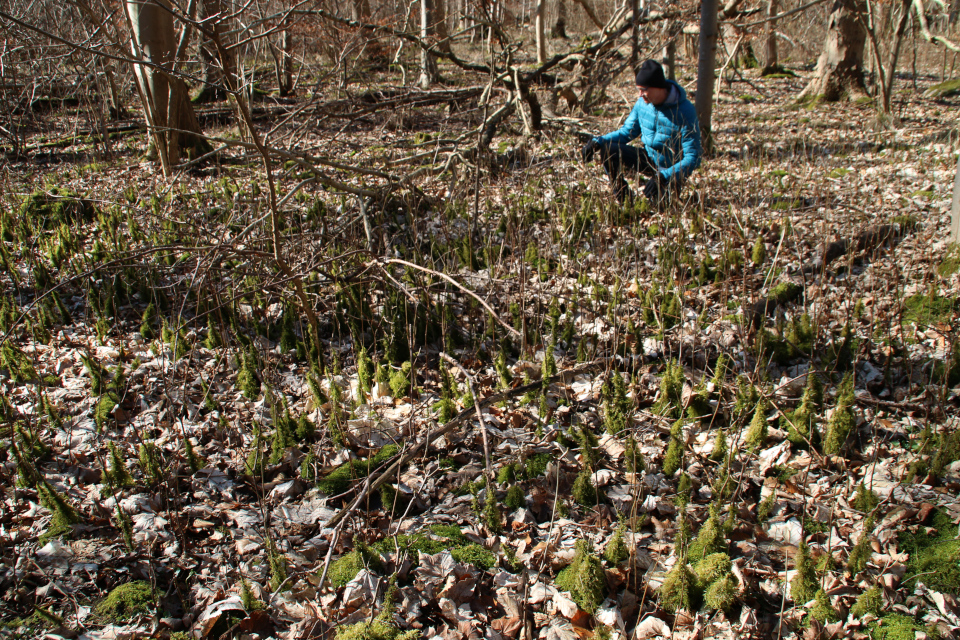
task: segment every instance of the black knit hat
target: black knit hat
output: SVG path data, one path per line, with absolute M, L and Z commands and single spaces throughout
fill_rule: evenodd
M 668 83 L 665 78 L 662 66 L 654 60 L 646 60 L 641 66 L 636 75 L 636 85 L 651 88 L 668 88 Z

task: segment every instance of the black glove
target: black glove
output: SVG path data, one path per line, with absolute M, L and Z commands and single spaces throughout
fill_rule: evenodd
M 646 198 L 653 203 L 658 203 L 662 196 L 666 195 L 668 187 L 667 180 L 658 172 L 646 182 L 643 188 L 643 193 Z
M 582 158 L 584 163 L 589 163 L 592 159 L 595 153 L 599 147 L 599 142 L 597 138 L 593 138 L 585 144 L 582 150 Z

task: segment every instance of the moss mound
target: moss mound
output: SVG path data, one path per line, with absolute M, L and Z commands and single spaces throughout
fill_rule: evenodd
M 943 511 L 937 509 L 932 520 L 933 534 L 927 534 L 924 528 L 915 533 L 905 532 L 898 534 L 899 549 L 909 554 L 904 584 L 913 589 L 915 579 L 920 580 L 929 588 L 946 593 L 960 593 L 960 540 L 956 539 L 957 527 Z
M 571 564 L 565 568 L 557 575 L 556 584 L 560 589 L 570 592 L 573 600 L 583 611 L 592 614 L 597 610 L 604 600 L 606 589 L 606 579 L 599 559 L 593 552 L 591 544 L 585 540 L 579 540 L 576 544 L 576 553 Z
M 366 478 L 371 472 L 397 454 L 400 448 L 396 445 L 386 445 L 373 456 L 366 459 L 352 460 L 339 466 L 318 483 L 318 487 L 322 492 L 333 495 L 342 493 L 348 489 L 352 481 Z
M 97 618 L 104 621 L 122 623 L 137 615 L 149 613 L 154 607 L 155 603 L 153 589 L 146 581 L 135 581 L 120 585 L 112 590 L 97 606 L 94 612 Z

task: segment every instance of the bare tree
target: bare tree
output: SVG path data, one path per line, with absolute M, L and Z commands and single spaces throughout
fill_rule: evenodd
M 863 73 L 863 64 L 866 35 L 865 23 L 866 15 L 866 0 L 834 0 L 828 22 L 825 43 L 814 76 L 798 97 L 803 98 L 821 97 L 828 101 L 836 101 L 845 97 L 866 95 Z
M 545 22 L 546 0 L 536 0 L 535 32 L 537 59 L 538 64 L 542 64 L 546 61 L 547 55 L 546 47 Z
M 427 89 L 437 80 L 438 74 L 437 65 L 435 59 L 427 47 L 421 48 L 419 86 L 423 89 Z M 431 5 L 438 0 L 420 0 L 420 36 L 423 43 L 429 42 L 434 32 L 432 17 Z
M 760 75 L 769 75 L 781 72 L 782 68 L 779 63 L 776 22 L 774 18 L 778 13 L 780 9 L 780 0 L 768 0 L 767 5 L 767 15 L 768 21 L 765 26 L 765 46 L 764 67 Z

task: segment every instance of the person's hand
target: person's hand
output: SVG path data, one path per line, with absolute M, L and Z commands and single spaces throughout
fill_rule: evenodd
M 646 182 L 643 188 L 643 193 L 646 198 L 653 203 L 659 202 L 661 196 L 665 194 L 667 190 L 667 180 L 658 172 Z
M 581 153 L 582 157 L 584 163 L 589 163 L 592 159 L 595 153 L 599 146 L 599 142 L 597 138 L 593 138 L 586 143 L 582 149 Z

